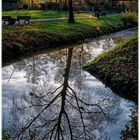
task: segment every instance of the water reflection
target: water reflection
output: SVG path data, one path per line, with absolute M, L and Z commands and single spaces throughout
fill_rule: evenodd
M 54 140 L 57 139 L 68 140 L 72 139 L 77 140 L 81 139 L 84 140 L 91 140 L 106 139 L 112 136 L 106 132 L 109 124 L 115 124 L 118 119 L 127 120 L 128 112 L 123 113 L 123 108 L 122 103 L 127 103 L 117 96 L 113 94 L 111 90 L 107 88 L 101 83 L 99 81 L 82 70 L 82 65 L 95 57 L 102 52 L 115 46 L 112 39 L 107 39 L 108 45 L 103 45 L 106 39 L 103 40 L 99 40 L 96 42 L 91 42 L 83 44 L 78 47 L 67 49 L 65 49 L 54 52 L 33 57 L 29 59 L 12 65 L 3 69 L 3 108 L 5 109 L 10 108 L 10 115 L 7 112 L 7 116 L 10 116 L 7 120 L 10 120 L 7 126 L 13 139 L 25 139 L 46 140 L 50 139 Z M 121 128 L 122 126 L 122 122 L 119 122 Z M 6 73 L 10 73 L 8 78 Z M 116 138 L 118 140 L 118 134 Z M 126 113 L 126 116 L 123 115 Z M 2 125 L 5 127 L 5 124 Z M 128 111 L 127 109 L 124 111 Z
M 55 69 L 47 63 L 46 64 L 42 63 L 34 57 L 27 65 L 26 72 L 26 79 L 29 84 L 28 86 L 30 91 L 27 95 L 22 97 L 22 101 L 20 101 L 20 105 L 14 98 L 13 101 L 13 107 L 11 112 L 12 116 L 11 126 L 12 126 L 10 130 L 12 137 L 19 139 L 26 139 L 30 138 L 35 139 L 51 139 L 55 140 L 64 139 L 81 139 L 85 140 L 94 139 L 100 139 L 105 137 L 103 130 L 107 124 L 115 120 L 116 115 L 120 113 L 119 106 L 119 98 L 115 97 L 108 96 L 101 98 L 92 99 L 90 93 L 87 92 L 86 88 L 87 88 L 82 80 L 81 71 L 81 66 L 83 63 L 82 59 L 85 55 L 81 55 L 84 49 L 83 48 L 75 49 L 71 48 L 67 50 L 61 51 L 62 56 L 60 57 L 58 52 L 51 54 L 55 58 L 56 61 L 51 61 L 56 67 Z M 53 80 L 58 86 L 51 84 L 49 80 L 49 72 L 54 70 L 55 72 Z M 44 78 L 39 79 L 43 73 Z M 58 56 L 60 60 L 56 59 Z

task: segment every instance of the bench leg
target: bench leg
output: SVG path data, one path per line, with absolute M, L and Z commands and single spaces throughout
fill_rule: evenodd
M 28 20 L 24 21 L 28 24 L 29 24 L 29 21 Z
M 7 21 L 8 26 L 9 25 L 9 21 Z

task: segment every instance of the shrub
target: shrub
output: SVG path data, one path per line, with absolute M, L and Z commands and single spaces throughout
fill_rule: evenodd
M 138 17 L 137 13 L 122 13 L 121 15 L 121 19 L 123 23 L 125 26 L 128 25 L 132 24 L 137 25 L 138 23 Z
M 2 130 L 2 140 L 9 140 L 10 139 L 10 135 L 9 134 L 6 130 Z

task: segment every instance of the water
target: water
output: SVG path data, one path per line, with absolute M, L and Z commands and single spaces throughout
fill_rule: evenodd
M 79 45 L 71 46 L 74 48 L 60 50 L 32 57 L 6 67 L 2 68 L 2 95 L 3 119 L 2 124 L 3 128 L 9 129 L 12 135 L 16 136 L 20 129 L 28 125 L 36 115 L 60 93 L 61 96 L 56 99 L 48 108 L 44 110 L 38 118 L 34 121 L 30 127 L 30 130 L 26 130 L 24 133 L 24 139 L 27 139 L 30 131 L 35 135 L 36 134 L 35 140 L 48 139 L 50 135 L 45 137 L 46 132 L 49 132 L 55 125 L 58 118 L 61 118 L 61 128 L 58 132 L 62 132 L 64 139 L 70 139 L 72 128 L 72 135 L 77 136 L 77 139 L 89 139 L 93 140 L 110 138 L 112 140 L 118 140 L 120 136 L 120 132 L 129 119 L 130 109 L 135 107 L 134 103 L 119 97 L 115 94 L 107 87 L 97 79 L 86 72 L 82 70 L 82 66 L 103 52 L 113 48 L 119 43 L 137 33 L 137 30 L 131 29 L 99 37 L 95 39 L 86 40 L 85 42 Z M 39 126 L 51 121 L 53 122 L 46 127 L 39 127 Z M 58 136 L 57 129 L 55 128 L 53 134 L 52 132 L 53 137 Z M 69 119 L 66 118 L 68 114 Z M 85 124 L 85 130 L 83 124 Z M 77 101 L 78 99 L 79 107 Z M 70 120 L 71 128 L 69 122 Z M 76 92 L 77 98 L 75 95 Z

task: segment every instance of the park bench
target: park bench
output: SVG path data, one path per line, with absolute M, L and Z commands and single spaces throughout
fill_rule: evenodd
M 27 23 L 28 23 L 29 25 L 31 16 L 17 16 L 17 20 L 20 25 L 21 21 L 25 22 L 24 23 L 24 24 Z
M 106 12 L 104 11 L 100 13 L 101 18 L 102 17 L 106 16 Z
M 105 11 L 99 12 L 99 11 L 92 14 L 92 15 L 99 18 L 101 17 L 105 17 L 106 16 L 106 12 Z
M 6 24 L 7 21 L 9 25 L 11 18 L 11 16 L 2 16 L 2 20 L 3 24 Z

